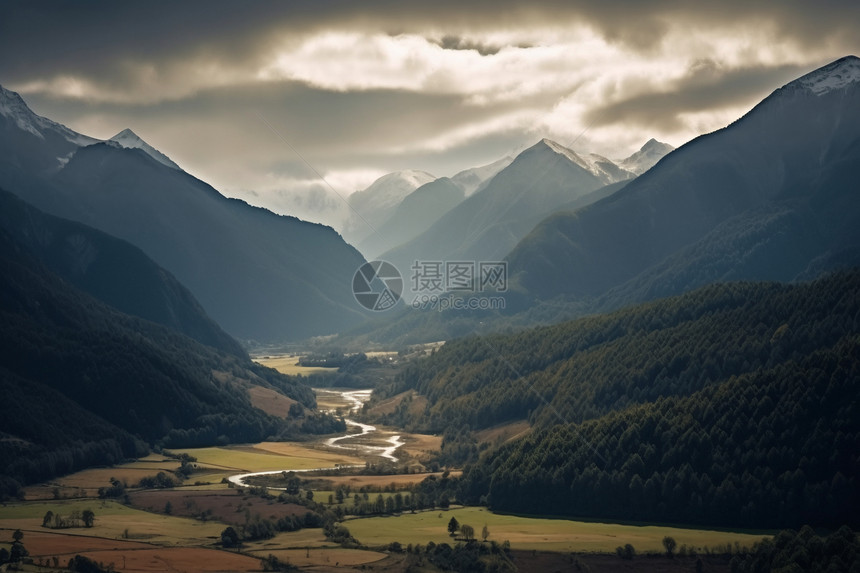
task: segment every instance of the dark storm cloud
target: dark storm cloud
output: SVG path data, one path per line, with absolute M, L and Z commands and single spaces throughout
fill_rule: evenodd
M 706 60 L 698 62 L 688 70 L 688 74 L 669 85 L 657 86 L 655 90 L 629 96 L 617 101 L 596 107 L 585 114 L 586 122 L 595 127 L 616 124 L 638 125 L 644 127 L 669 131 L 680 129 L 683 125 L 682 114 L 717 109 L 724 107 L 747 103 L 769 89 L 782 85 L 810 70 L 808 66 L 786 65 L 772 67 L 754 66 L 735 69 L 724 69 L 714 61 Z
M 285 2 L 263 1 L 244 3 L 223 0 L 176 2 L 155 1 L 141 2 L 22 1 L 0 3 L 0 68 L 4 81 L 21 81 L 51 74 L 76 72 L 96 76 L 107 82 L 111 77 L 124 78 L 133 62 L 161 62 L 191 55 L 252 63 L 272 40 L 307 34 L 320 29 L 344 26 L 397 33 L 436 29 L 447 35 L 450 47 L 469 46 L 489 54 L 501 46 L 483 46 L 464 37 L 463 30 L 522 29 L 537 25 L 566 26 L 575 23 L 589 24 L 610 40 L 645 50 L 655 47 L 669 27 L 734 25 L 762 21 L 774 25 L 776 36 L 788 36 L 808 47 L 856 41 L 856 24 L 860 19 L 860 3 L 850 0 L 823 2 L 812 5 L 804 0 L 757 3 L 735 0 L 720 2 L 652 1 L 552 0 L 524 3 L 519 0 L 414 2 L 389 0 L 370 2 L 319 0 L 311 2 Z
M 462 37 L 450 35 L 447 35 L 438 40 L 430 39 L 431 42 L 447 50 L 474 50 L 484 56 L 497 54 L 501 50 L 502 46 L 494 45 L 473 41 Z

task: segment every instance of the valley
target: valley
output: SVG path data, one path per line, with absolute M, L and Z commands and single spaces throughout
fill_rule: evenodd
M 377 428 L 354 422 L 362 430 L 311 442 L 267 442 L 211 448 L 178 449 L 166 455 L 155 454 L 112 468 L 86 470 L 24 489 L 25 501 L 8 503 L 0 509 L 0 537 L 10 537 L 13 530 L 20 530 L 34 564 L 64 563 L 77 554 L 123 571 L 189 570 L 200 571 L 257 571 L 268 556 L 310 571 L 358 571 L 372 565 L 375 571 L 406 571 L 413 558 L 405 549 L 414 545 L 454 543 L 446 528 L 451 519 L 489 529 L 488 540 L 507 545 L 521 571 L 553 554 L 574 555 L 587 561 L 629 543 L 641 553 L 660 554 L 662 538 L 672 535 L 685 550 L 701 552 L 726 546 L 750 547 L 765 534 L 598 523 L 497 514 L 484 507 L 467 507 L 423 501 L 410 509 L 385 507 L 389 499 L 417 496 L 422 480 L 446 481 L 461 474 L 457 471 L 387 474 L 377 475 L 356 471 L 383 461 L 401 464 L 411 457 L 399 444 L 432 441 L 432 436 L 401 435 L 403 441 L 382 450 L 395 428 Z M 282 522 L 311 508 L 291 500 L 290 485 L 281 484 L 282 474 L 299 477 L 294 494 L 320 504 L 318 511 L 335 511 L 355 542 L 343 544 L 326 536 L 323 529 L 312 526 L 244 542 L 239 548 L 225 549 L 222 534 L 228 526 L 248 533 L 260 519 Z M 55 529 L 45 526 L 45 515 L 79 515 L 87 509 L 96 514 L 93 526 Z M 323 389 L 327 403 L 353 407 L 367 399 L 368 391 Z M 350 515 L 362 495 L 367 498 L 384 500 L 380 517 Z M 157 473 L 171 476 L 171 487 L 146 488 L 140 481 Z M 99 494 L 113 481 L 122 483 L 123 497 L 113 499 Z M 176 479 L 183 460 L 193 460 L 191 473 L 183 479 Z
M 860 3 L 722 3 L 496 2 L 492 3 L 208 2 L 154 3 L 0 2 L 0 573 L 237 572 L 266 571 L 428 573 L 860 573 L 860 62 L 856 32 Z

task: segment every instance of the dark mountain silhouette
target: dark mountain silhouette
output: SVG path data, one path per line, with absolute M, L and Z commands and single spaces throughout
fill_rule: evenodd
M 245 339 L 293 339 L 333 332 L 362 320 L 362 314 L 350 291 L 351 277 L 364 258 L 330 228 L 283 216 L 223 196 L 206 183 L 160 162 L 142 148 L 126 148 L 118 142 L 96 142 L 30 111 L 18 95 L 3 89 L 0 95 L 0 185 L 48 213 L 80 222 L 135 244 L 188 287 L 208 313 L 232 335 Z
M 0 393 L 5 413 L 0 418 L 0 469 L 0 488 L 8 488 L 12 482 L 27 483 L 96 464 L 109 464 L 140 453 L 147 443 L 185 446 L 261 440 L 286 430 L 288 421 L 273 417 L 252 405 L 249 389 L 260 386 L 286 395 L 310 408 L 315 406 L 312 390 L 248 359 L 201 344 L 169 328 L 122 313 L 89 296 L 47 269 L 32 252 L 0 228 Z
M 81 224 L 45 214 L 10 193 L 0 190 L 0 227 L 37 257 L 46 267 L 77 287 L 120 311 L 170 327 L 202 343 L 241 357 L 247 356 L 239 344 L 210 319 L 188 290 L 167 271 L 157 265 L 138 248 L 126 242 Z

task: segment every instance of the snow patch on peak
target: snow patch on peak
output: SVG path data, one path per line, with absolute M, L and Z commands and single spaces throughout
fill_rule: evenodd
M 90 145 L 99 141 L 78 133 L 58 123 L 38 115 L 32 111 L 18 93 L 0 86 L 0 115 L 15 123 L 18 128 L 44 140 L 46 132 L 53 132 L 70 142 L 78 146 Z
M 618 165 L 611 160 L 597 154 L 590 154 L 584 157 L 569 149 L 551 140 L 544 138 L 540 142 L 554 152 L 565 157 L 572 162 L 607 184 L 631 178 L 635 175 L 634 174 Z
M 182 171 L 180 167 L 161 152 L 151 146 L 130 129 L 126 128 L 108 140 L 117 144 L 124 148 L 135 149 L 140 149 L 148 155 L 160 163 L 171 168 Z
M 451 180 L 463 190 L 466 197 L 470 196 L 484 186 L 491 179 L 503 169 L 513 162 L 513 157 L 505 156 L 505 157 L 487 165 L 472 168 L 461 171 L 454 175 Z
M 788 84 L 793 85 L 806 89 L 819 96 L 835 90 L 844 88 L 852 84 L 860 82 L 860 58 L 852 55 L 842 58 L 813 71 Z
M 640 175 L 652 167 L 663 157 L 675 149 L 673 146 L 663 143 L 651 138 L 639 150 L 628 157 L 617 162 L 621 167 L 637 175 Z

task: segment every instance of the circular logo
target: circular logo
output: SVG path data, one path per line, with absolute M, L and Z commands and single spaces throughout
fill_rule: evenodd
M 364 264 L 355 272 L 352 284 L 352 291 L 357 302 L 366 309 L 374 311 L 384 311 L 394 307 L 400 299 L 403 288 L 403 281 L 400 273 L 394 265 L 385 261 L 372 261 Z

